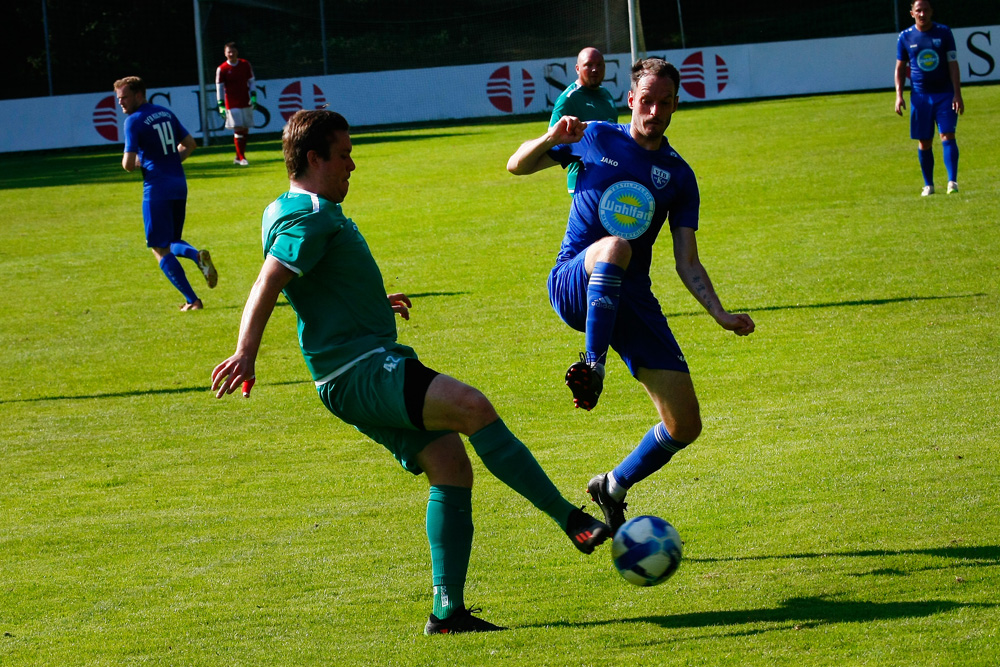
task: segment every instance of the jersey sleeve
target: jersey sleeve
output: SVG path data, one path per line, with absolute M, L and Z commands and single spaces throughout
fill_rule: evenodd
M 550 118 L 549 127 L 551 127 L 556 124 L 561 117 L 566 114 L 565 110 L 567 97 L 563 94 L 557 99 L 552 111 Z
M 900 34 L 897 43 L 897 60 L 904 62 L 904 63 L 909 62 L 909 56 L 907 51 L 906 46 L 905 32 Z
M 130 115 L 125 120 L 123 133 L 125 142 L 124 151 L 126 153 L 138 153 L 138 132 L 136 124 L 134 121 L 135 115 Z
M 568 144 L 562 144 L 551 149 L 546 153 L 564 168 L 573 163 L 581 161 L 587 153 L 594 141 L 597 134 L 600 123 L 592 120 L 588 125 L 584 132 L 584 136 L 579 142 Z
M 275 234 L 274 240 L 267 253 L 288 268 L 301 276 L 310 271 L 326 253 L 329 243 L 329 239 L 337 233 L 345 220 L 340 215 L 340 220 L 333 219 L 326 211 L 303 216 L 290 221 Z
M 185 137 L 187 137 L 190 133 L 177 117 L 178 116 L 172 114 L 170 121 L 173 126 L 175 134 L 175 141 L 178 145 Z
M 957 48 L 953 33 L 950 29 L 946 29 L 942 43 L 943 49 L 946 55 L 947 62 L 955 62 L 958 60 L 957 53 Z
M 678 227 L 687 227 L 697 230 L 699 225 L 700 193 L 693 171 L 689 169 L 686 174 L 683 185 L 678 191 L 677 195 L 669 207 L 668 212 L 668 221 L 671 229 Z

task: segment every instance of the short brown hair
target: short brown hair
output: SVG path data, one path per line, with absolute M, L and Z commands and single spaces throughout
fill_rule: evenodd
M 662 58 L 658 57 L 651 57 L 638 60 L 633 64 L 631 71 L 631 90 L 634 92 L 637 88 L 639 82 L 644 76 L 665 77 L 669 77 L 674 83 L 675 91 L 679 91 L 680 83 L 680 73 L 674 65 Z
M 282 133 L 282 141 L 285 164 L 289 178 L 299 178 L 308 170 L 308 151 L 315 151 L 322 159 L 329 159 L 330 144 L 335 133 L 349 131 L 349 124 L 343 116 L 336 112 L 325 110 L 300 110 L 291 116 Z
M 116 91 L 127 86 L 132 92 L 145 94 L 146 90 L 146 86 L 142 78 L 137 76 L 128 76 L 116 81 L 113 88 Z

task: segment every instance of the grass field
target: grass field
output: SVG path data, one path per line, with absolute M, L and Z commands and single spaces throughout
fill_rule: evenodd
M 467 598 L 508 633 L 426 638 L 419 633 L 430 609 L 429 553 L 422 528 L 427 483 L 400 470 L 387 453 L 324 411 L 299 355 L 291 309 L 279 304 L 264 340 L 253 398 L 216 401 L 208 390 L 211 367 L 232 353 L 243 303 L 261 262 L 259 213 L 287 185 L 277 140 L 252 140 L 249 169 L 233 168 L 230 145 L 197 151 L 189 161 L 188 241 L 213 251 L 222 279 L 211 292 L 185 263 L 207 309 L 188 314 L 143 245 L 139 177 L 121 171 L 118 151 L 0 156 L 0 266 L 9 286 L 0 322 L 0 657 L 1 665 L 943 665 L 995 665 L 1000 659 L 1000 425 L 1000 295 L 1000 86 L 966 88 L 967 113 L 959 125 L 962 193 L 923 198 L 915 147 L 887 92 L 681 108 L 668 135 L 699 176 L 703 202 L 699 249 L 725 305 L 754 315 L 757 333 L 740 339 L 717 328 L 675 276 L 666 234 L 654 259 L 653 286 L 686 354 L 701 398 L 706 431 L 697 443 L 631 493 L 630 511 L 666 516 L 685 539 L 685 559 L 677 575 L 659 588 L 634 589 L 614 574 L 606 546 L 589 558 L 575 551 L 554 524 L 492 478 L 476 460 L 476 535 Z M 518 179 L 503 170 L 508 154 L 545 125 L 534 119 L 513 124 L 434 127 L 355 135 L 356 171 L 344 210 L 359 224 L 381 265 L 388 289 L 413 295 L 413 318 L 398 329 L 428 364 L 482 388 L 570 499 L 584 504 L 589 476 L 613 467 L 654 422 L 649 400 L 621 363 L 612 363 L 602 404 L 592 414 L 574 410 L 561 376 L 583 343 L 548 307 L 544 281 L 562 237 L 568 203 L 560 170 Z M 938 189 L 946 180 L 937 141 Z

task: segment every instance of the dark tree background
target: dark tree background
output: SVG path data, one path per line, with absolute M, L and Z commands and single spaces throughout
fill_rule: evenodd
M 202 0 L 201 10 L 206 76 L 210 83 L 216 66 L 222 61 L 222 44 L 236 39 L 243 55 L 251 59 L 258 79 L 441 66 L 570 56 L 586 44 L 615 52 L 629 51 L 626 0 L 266 0 Z M 108 90 L 116 78 L 132 74 L 143 76 L 151 87 L 190 85 L 198 81 L 193 0 L 24 0 L 6 7 L 0 50 L 7 76 L 0 99 L 49 95 L 43 5 L 47 10 L 53 93 L 60 95 Z M 823 2 L 720 0 L 681 0 L 685 45 L 689 48 L 746 43 L 885 33 L 910 25 L 909 0 L 827 0 Z M 682 44 L 677 0 L 640 2 L 647 51 L 681 48 Z M 935 3 L 936 19 L 954 28 L 1000 24 L 1000 0 L 940 0 Z M 610 39 L 606 30 L 606 10 L 610 15 Z M 325 26 L 326 60 L 322 55 Z

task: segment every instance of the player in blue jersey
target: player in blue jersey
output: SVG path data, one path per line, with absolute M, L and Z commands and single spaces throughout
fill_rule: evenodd
M 209 288 L 214 288 L 219 277 L 208 250 L 198 250 L 182 239 L 186 208 L 187 186 L 182 163 L 196 147 L 194 139 L 170 110 L 147 102 L 145 84 L 141 78 L 133 76 L 115 81 L 114 88 L 119 105 L 127 116 L 124 126 L 125 143 L 122 167 L 129 172 L 141 167 L 144 182 L 143 213 L 147 245 L 152 251 L 166 277 L 186 299 L 180 310 L 201 310 L 203 306 L 189 282 L 177 257 L 183 257 L 196 263 L 206 279 Z
M 934 160 L 932 148 L 935 123 L 941 138 L 943 158 L 948 176 L 947 194 L 959 191 L 957 181 L 959 152 L 955 136 L 958 117 L 964 111 L 956 44 L 951 30 L 946 26 L 932 21 L 933 9 L 929 0 L 916 0 L 911 3 L 911 14 L 916 24 L 900 34 L 897 43 L 897 59 L 895 69 L 895 111 L 900 116 L 906 108 L 903 93 L 906 76 L 911 79 L 910 111 L 910 137 L 918 141 L 918 158 L 925 184 L 921 196 L 934 194 L 933 168 Z
M 539 138 L 524 143 L 511 157 L 506 168 L 516 175 L 530 174 L 557 164 L 583 163 L 564 239 L 548 283 L 551 304 L 570 327 L 585 333 L 585 353 L 567 370 L 566 379 L 578 408 L 593 409 L 602 390 L 608 347 L 613 347 L 650 396 L 660 419 L 616 468 L 589 481 L 588 490 L 614 532 L 624 522 L 625 496 L 628 489 L 666 464 L 674 454 L 695 440 L 702 430 L 698 401 L 686 362 L 651 289 L 650 270 L 652 247 L 664 223 L 669 223 L 676 269 L 683 283 L 721 327 L 742 336 L 755 331 L 750 315 L 729 312 L 722 306 L 698 254 L 695 235 L 699 222 L 699 192 L 693 171 L 669 144 L 664 134 L 678 103 L 679 72 L 673 65 L 659 58 L 647 58 L 633 64 L 628 102 L 632 115 L 630 124 L 585 123 L 574 117 L 564 117 Z
M 433 610 L 424 628 L 426 634 L 493 631 L 504 629 L 475 616 L 463 601 L 473 536 L 471 489 L 473 484 L 473 469 L 459 433 L 466 434 L 473 449 L 491 473 L 559 524 L 579 551 L 590 553 L 611 534 L 608 527 L 565 500 L 524 444 L 505 425 L 488 399 L 479 390 L 423 365 L 412 348 L 398 343 L 394 312 L 409 320 L 410 301 L 404 294 L 386 294 L 381 273 L 357 225 L 343 213 L 340 203 L 345 199 L 355 165 L 347 120 L 332 111 L 320 110 L 294 113 L 283 133 L 283 148 L 291 188 L 265 209 L 261 225 L 265 259 L 244 310 L 235 354 L 214 368 L 211 385 L 219 398 L 253 378 L 262 335 L 279 294 L 283 292 L 297 315 L 300 347 L 323 404 L 334 414 L 388 449 L 407 472 L 425 474 L 430 485 L 426 517 L 434 591 Z M 363 487 L 364 474 L 359 465 L 346 472 Z

